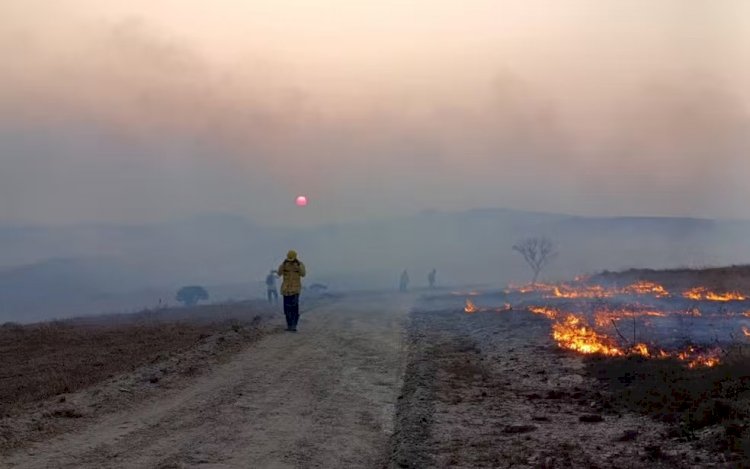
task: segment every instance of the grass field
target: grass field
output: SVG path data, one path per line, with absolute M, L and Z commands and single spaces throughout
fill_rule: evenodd
M 72 393 L 122 373 L 130 372 L 142 366 L 162 360 L 171 355 L 190 348 L 218 332 L 258 325 L 269 311 L 265 304 L 238 304 L 166 309 L 129 314 L 90 317 L 26 325 L 7 323 L 0 327 L 0 416 L 7 415 L 14 406 L 32 403 L 66 393 Z
M 740 339 L 731 345 L 721 363 L 713 368 L 689 369 L 676 360 L 649 360 L 639 357 L 593 358 L 587 361 L 587 371 L 607 388 L 607 405 L 615 409 L 627 409 L 643 413 L 670 424 L 673 437 L 696 441 L 696 443 L 710 446 L 709 450 L 726 453 L 728 458 L 740 467 L 750 467 L 750 342 Z M 669 290 L 678 290 L 699 286 L 718 291 L 731 291 L 750 295 L 750 266 L 733 266 L 720 268 L 656 270 L 635 269 L 622 272 L 606 272 L 593 277 L 591 281 L 623 284 L 643 280 L 657 282 Z

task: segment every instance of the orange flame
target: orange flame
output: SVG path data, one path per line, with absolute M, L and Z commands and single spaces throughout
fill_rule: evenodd
M 703 300 L 723 302 L 736 301 L 743 301 L 748 298 L 737 292 L 731 292 L 719 293 L 711 291 L 704 287 L 696 287 L 683 292 L 683 297 L 694 300 L 699 301 Z
M 704 352 L 698 352 L 695 347 L 689 346 L 688 348 L 682 351 L 672 353 L 672 354 L 662 351 L 660 353 L 660 358 L 675 358 L 687 362 L 687 366 L 691 369 L 716 366 L 721 362 L 720 357 L 722 351 L 718 348 L 709 350 Z
M 534 306 L 528 308 L 529 311 L 535 314 L 543 315 L 549 319 L 554 319 L 558 316 L 558 311 L 552 308 L 546 307 L 538 307 Z
M 670 296 L 670 293 L 661 285 L 657 283 L 648 281 L 639 281 L 625 288 L 624 292 L 633 294 L 644 295 L 652 295 L 660 298 Z
M 748 327 L 744 326 L 743 325 L 742 329 L 744 336 L 749 337 L 750 337 L 750 329 Z
M 642 343 L 638 343 L 633 347 L 631 351 L 636 354 L 646 357 L 650 357 L 650 353 L 647 345 Z
M 553 337 L 558 343 L 560 347 L 586 354 L 601 354 L 609 356 L 616 356 L 625 354 L 616 345 L 613 340 L 605 335 L 599 334 L 586 324 L 586 322 L 581 318 L 572 314 L 568 314 L 563 321 L 554 323 L 552 327 L 553 331 Z
M 562 285 L 556 286 L 552 289 L 552 296 L 559 298 L 566 298 L 570 299 L 581 298 L 592 298 L 609 297 L 613 296 L 613 292 L 606 289 L 598 285 L 585 286 L 579 287 L 574 287 L 566 285 Z
M 701 351 L 691 346 L 684 350 L 669 352 L 640 342 L 631 346 L 620 346 L 616 339 L 602 331 L 623 318 L 650 317 L 666 317 L 670 314 L 685 314 L 698 317 L 702 315 L 698 307 L 681 313 L 669 313 L 664 311 L 650 310 L 638 305 L 629 307 L 596 311 L 593 316 L 594 326 L 590 325 L 585 316 L 581 314 L 564 312 L 550 306 L 531 306 L 526 309 L 531 313 L 544 316 L 552 321 L 552 336 L 559 347 L 584 354 L 596 354 L 608 356 L 622 356 L 630 354 L 657 359 L 675 359 L 685 362 L 689 368 L 712 367 L 720 364 L 722 351 L 718 349 Z M 543 284 L 539 283 L 517 287 L 509 286 L 505 293 L 540 293 L 547 297 L 572 299 L 605 298 L 621 295 L 637 295 L 661 298 L 670 296 L 669 291 L 658 283 L 647 281 L 639 281 L 623 288 L 614 288 L 597 285 Z M 727 301 L 746 300 L 745 296 L 735 292 L 719 294 L 702 287 L 698 287 L 684 292 L 683 296 L 687 298 L 715 301 Z M 465 311 L 469 313 L 480 311 L 468 298 Z M 493 309 L 498 312 L 513 309 L 507 303 L 504 308 Z M 750 329 L 743 327 L 743 334 L 750 338 Z M 750 318 L 750 309 L 743 315 Z
M 667 317 L 666 313 L 661 311 L 647 310 L 640 311 L 636 309 L 633 310 L 621 309 L 614 310 L 605 309 L 594 312 L 594 323 L 599 327 L 607 327 L 614 321 L 618 321 L 627 318 L 631 318 L 644 316 L 655 317 Z
M 619 295 L 651 295 L 660 298 L 670 296 L 669 292 L 661 285 L 654 282 L 644 281 L 640 281 L 621 289 L 604 287 L 600 285 L 586 285 L 582 284 L 572 285 L 563 283 L 554 285 L 538 283 L 519 287 L 509 286 L 506 292 L 516 291 L 522 293 L 529 293 L 533 292 L 545 294 L 550 297 L 571 299 L 586 298 L 607 298 Z
M 700 355 L 693 359 L 688 363 L 688 367 L 692 369 L 696 368 L 705 367 L 714 367 L 720 363 L 720 359 L 717 357 L 709 355 Z
M 552 292 L 556 288 L 555 285 L 546 284 L 542 283 L 535 283 L 519 286 L 510 284 L 506 290 L 506 293 L 516 292 L 526 294 L 524 293 L 545 292 Z
M 588 324 L 583 317 L 570 313 L 563 320 L 554 322 L 552 326 L 552 334 L 559 347 L 585 354 L 596 354 L 608 356 L 623 356 L 627 354 L 632 354 L 650 358 L 659 358 L 664 359 L 673 358 L 686 362 L 689 368 L 712 367 L 720 364 L 721 349 L 716 349 L 705 352 L 699 352 L 696 348 L 691 346 L 684 350 L 677 352 L 669 352 L 659 349 L 652 351 L 646 343 L 638 343 L 627 349 L 619 347 L 616 340 L 605 334 L 597 331 Z M 534 308 L 542 312 L 546 310 L 543 308 Z M 750 330 L 747 330 L 747 335 L 750 336 Z

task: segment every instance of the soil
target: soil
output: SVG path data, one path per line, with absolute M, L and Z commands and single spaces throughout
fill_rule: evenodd
M 467 315 L 458 306 L 419 301 L 412 294 L 355 295 L 303 312 L 299 333 L 283 332 L 281 313 L 271 319 L 266 332 L 250 341 L 233 329 L 207 338 L 201 348 L 171 358 L 174 367 L 186 367 L 194 373 L 161 371 L 164 362 L 143 367 L 91 387 L 42 402 L 36 409 L 1 420 L 5 429 L 23 428 L 25 439 L 0 455 L 0 466 L 12 468 L 362 468 L 491 467 L 506 468 L 599 467 L 629 468 L 654 467 L 734 467 L 723 456 L 671 435 L 666 424 L 610 406 L 600 383 L 586 374 L 583 358 L 557 350 L 550 337 L 548 320 L 522 311 L 490 312 Z M 209 360 L 215 343 L 234 339 L 239 345 L 233 354 Z M 68 421 L 61 431 L 45 433 L 28 426 L 31 421 L 43 424 L 50 421 Z
M 587 376 L 582 358 L 556 349 L 549 336 L 549 322 L 542 317 L 523 312 L 481 313 L 468 315 L 450 307 L 446 310 L 418 311 L 413 313 L 408 332 L 409 355 L 402 395 L 399 400 L 389 468 L 451 467 L 456 468 L 496 467 L 500 468 L 579 467 L 626 468 L 735 467 L 721 455 L 696 448 L 694 443 L 671 437 L 670 428 L 645 416 L 611 407 L 598 381 Z
M 405 296 L 389 300 L 362 297 L 303 312 L 298 333 L 283 332 L 281 313 L 274 320 L 274 332 L 232 356 L 228 362 L 210 364 L 210 369 L 193 377 L 177 378 L 167 386 L 145 379 L 138 380 L 141 387 L 159 387 L 158 392 L 146 393 L 135 399 L 119 400 L 119 409 L 99 414 L 92 409 L 92 390 L 67 397 L 65 405 L 72 415 L 57 417 L 75 421 L 67 433 L 23 446 L 4 455 L 1 466 L 12 468 L 179 468 L 185 467 L 244 468 L 250 467 L 285 468 L 378 467 L 382 464 L 392 430 L 393 415 L 403 369 L 402 330 L 413 299 Z M 131 395 L 118 391 L 122 383 L 114 381 L 97 386 L 98 395 Z M 18 419 L 6 419 L 5 425 L 13 425 Z

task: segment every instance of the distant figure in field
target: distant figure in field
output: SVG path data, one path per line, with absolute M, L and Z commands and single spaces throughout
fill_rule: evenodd
M 409 282 L 410 280 L 408 275 L 407 270 L 404 270 L 401 275 L 400 278 L 399 290 L 402 292 L 406 292 L 408 289 Z
M 433 268 L 429 273 L 428 276 L 429 289 L 434 289 L 435 287 L 437 270 Z
M 278 304 L 278 294 L 276 286 L 277 271 L 271 270 L 269 274 L 266 278 L 267 294 L 269 304 Z
M 296 332 L 299 319 L 299 298 L 302 288 L 301 280 L 306 274 L 306 269 L 304 264 L 298 260 L 296 251 L 291 250 L 287 253 L 287 257 L 279 267 L 277 272 L 283 279 L 281 287 L 281 293 L 283 297 L 283 304 L 287 325 L 287 331 Z

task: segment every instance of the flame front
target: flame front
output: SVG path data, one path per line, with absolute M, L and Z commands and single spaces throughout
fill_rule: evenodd
M 512 286 L 505 292 L 510 292 L 515 291 L 521 293 L 541 293 L 553 298 L 579 299 L 588 298 L 609 298 L 620 295 L 650 295 L 659 298 L 667 297 L 671 295 L 663 286 L 654 282 L 644 281 L 639 281 L 624 288 L 606 287 L 595 284 L 589 285 L 581 283 L 573 284 L 567 284 L 563 283 L 554 285 L 540 283 L 517 287 Z
M 743 301 L 747 299 L 747 297 L 737 292 L 732 292 L 718 293 L 710 290 L 704 287 L 696 287 L 683 292 L 683 297 L 694 300 L 699 301 L 707 300 L 708 301 L 726 302 L 733 301 Z
M 689 368 L 712 367 L 720 363 L 723 351 L 719 349 L 700 349 L 692 346 L 676 351 L 666 351 L 651 344 L 628 341 L 617 328 L 617 322 L 627 318 L 633 318 L 634 336 L 636 323 L 648 326 L 653 318 L 663 318 L 671 316 L 683 316 L 702 317 L 702 312 L 697 308 L 674 310 L 660 310 L 662 303 L 650 304 L 642 300 L 649 297 L 660 299 L 673 296 L 663 285 L 648 281 L 639 281 L 624 287 L 604 286 L 577 282 L 569 284 L 564 283 L 552 284 L 537 283 L 523 286 L 509 286 L 505 294 L 535 294 L 539 297 L 557 299 L 579 299 L 577 307 L 588 304 L 587 299 L 598 300 L 597 304 L 603 299 L 616 298 L 615 303 L 621 303 L 631 297 L 638 296 L 638 302 L 614 308 L 607 306 L 579 312 L 564 311 L 556 307 L 541 305 L 523 305 L 528 312 L 543 316 L 551 321 L 552 337 L 559 347 L 588 355 L 620 356 L 635 355 L 653 359 L 673 359 L 683 361 Z M 742 301 L 748 299 L 738 292 L 716 293 L 704 287 L 697 287 L 683 292 L 682 297 L 697 300 L 720 301 Z M 465 313 L 474 313 L 480 311 L 509 311 L 513 307 L 509 304 L 496 309 L 478 308 L 467 295 Z M 724 317 L 735 317 L 738 313 L 750 318 L 750 310 L 741 313 L 723 312 Z M 750 328 L 742 327 L 743 335 L 750 338 Z
M 550 319 L 556 319 L 559 312 L 556 309 L 547 307 L 539 307 L 533 306 L 528 308 L 531 313 L 542 315 Z
M 704 353 L 697 354 L 687 359 L 688 361 L 688 367 L 692 369 L 696 368 L 713 367 L 720 363 L 720 357 L 721 351 L 719 350 L 711 350 L 711 351 Z
M 634 294 L 641 295 L 650 295 L 654 296 L 658 298 L 667 297 L 671 294 L 661 285 L 657 283 L 648 281 L 640 281 L 627 287 L 626 287 L 624 291 Z
M 744 326 L 742 327 L 742 331 L 745 337 L 750 337 L 750 329 L 748 327 Z
M 586 354 L 600 354 L 610 356 L 618 356 L 624 354 L 610 338 L 593 330 L 581 317 L 569 313 L 562 322 L 556 322 L 552 325 L 553 337 L 558 343 L 560 347 Z
M 641 316 L 651 316 L 666 317 L 666 313 L 661 311 L 620 309 L 616 310 L 601 310 L 594 313 L 594 317 L 596 328 L 590 325 L 582 314 L 574 313 L 563 313 L 556 309 L 542 306 L 535 306 L 527 309 L 532 313 L 542 315 L 552 320 L 552 336 L 559 347 L 584 354 L 595 354 L 609 356 L 639 355 L 647 358 L 662 359 L 675 359 L 685 362 L 689 368 L 712 367 L 720 363 L 722 351 L 718 348 L 706 351 L 702 351 L 692 346 L 680 351 L 670 352 L 657 348 L 653 348 L 645 343 L 638 343 L 628 346 L 620 346 L 615 338 L 601 331 L 624 318 L 633 318 Z M 750 338 L 750 329 L 743 327 L 743 333 Z
M 560 287 L 556 287 L 553 291 L 554 296 L 560 298 L 567 298 L 571 299 L 580 298 L 601 298 L 614 296 L 615 292 L 598 285 L 575 287 L 561 285 Z
M 666 313 L 662 311 L 631 309 L 604 309 L 594 312 L 594 322 L 599 327 L 607 327 L 612 324 L 613 321 L 619 321 L 626 318 L 651 317 L 667 317 Z
M 650 353 L 649 349 L 647 345 L 642 343 L 638 343 L 632 348 L 631 352 L 645 357 L 650 357 Z M 664 351 L 659 351 L 662 352 Z

